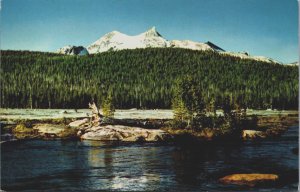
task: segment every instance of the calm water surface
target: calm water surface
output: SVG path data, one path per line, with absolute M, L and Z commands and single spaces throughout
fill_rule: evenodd
M 1 158 L 2 162 L 1 169 L 1 184 L 3 190 L 12 191 L 20 190 L 25 191 L 92 191 L 96 190 L 129 191 L 229 191 L 235 190 L 260 191 L 297 191 L 298 181 L 298 156 L 292 153 L 292 149 L 298 146 L 298 126 L 294 126 L 282 137 L 275 140 L 252 142 L 197 145 L 188 147 L 169 144 L 131 144 L 88 141 L 26 141 L 8 142 L 1 145 Z M 225 186 L 217 182 L 219 178 L 232 173 L 277 173 L 281 179 L 279 183 L 274 186 L 268 186 L 260 188 L 253 188 L 230 185 Z

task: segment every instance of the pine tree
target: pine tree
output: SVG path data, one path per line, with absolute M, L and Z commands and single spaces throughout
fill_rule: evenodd
M 109 91 L 109 92 L 102 105 L 103 115 L 108 118 L 112 118 L 114 115 L 115 109 L 113 104 L 112 91 Z
M 115 51 L 85 56 L 69 56 L 50 53 L 22 51 L 1 51 L 1 79 L 2 107 L 19 108 L 31 107 L 48 108 L 83 108 L 93 98 L 97 101 L 106 99 L 105 87 L 111 87 L 114 91 L 113 99 L 115 108 L 171 108 L 173 94 L 171 90 L 177 79 L 183 79 L 185 83 L 187 96 L 183 95 L 182 99 L 186 102 L 185 105 L 189 110 L 201 112 L 203 98 L 206 104 L 215 99 L 216 108 L 221 108 L 226 97 L 230 95 L 229 102 L 238 105 L 234 108 L 246 108 L 265 109 L 271 107 L 277 109 L 298 109 L 298 66 L 288 66 L 222 55 L 211 51 L 197 51 L 175 48 L 150 48 L 143 49 Z M 197 97 L 201 99 L 195 99 L 193 103 L 187 101 Z M 191 77 L 190 81 L 186 76 Z M 199 109 L 195 109 L 197 105 Z

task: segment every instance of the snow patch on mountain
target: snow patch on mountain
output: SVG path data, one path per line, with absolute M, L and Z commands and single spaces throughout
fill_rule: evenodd
M 284 65 L 291 66 L 299 66 L 299 62 L 297 61 L 296 62 L 288 63 Z
M 184 41 L 177 40 L 173 40 L 171 41 L 170 42 L 170 47 L 178 48 L 182 48 L 194 50 L 200 50 L 204 51 L 209 50 L 213 51 L 214 49 L 205 43 L 196 42 L 188 40 L 182 40 Z
M 252 59 L 258 61 L 266 62 L 271 63 L 281 63 L 277 61 L 267 57 L 261 56 L 251 56 L 249 53 L 245 52 L 221 52 L 221 54 L 223 54 L 232 56 L 237 57 L 243 59 Z

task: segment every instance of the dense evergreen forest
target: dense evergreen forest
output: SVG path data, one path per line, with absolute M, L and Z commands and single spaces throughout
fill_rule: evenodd
M 207 101 L 213 101 L 217 108 L 225 100 L 229 98 L 233 103 L 237 103 L 245 107 L 259 109 L 273 108 L 280 109 L 296 109 L 298 105 L 298 66 L 286 66 L 278 64 L 261 62 L 248 59 L 242 59 L 209 51 L 197 51 L 175 48 L 148 48 L 146 49 L 126 50 L 83 56 L 76 56 L 60 55 L 52 53 L 21 51 L 1 51 L 1 107 L 20 108 L 87 108 L 87 103 L 93 100 L 97 103 L 101 103 L 110 95 L 116 108 L 171 108 L 175 82 L 182 78 L 189 77 L 193 79 L 201 90 L 201 98 Z

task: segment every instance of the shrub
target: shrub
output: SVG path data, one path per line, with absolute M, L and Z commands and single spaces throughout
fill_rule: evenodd
M 102 104 L 103 115 L 107 118 L 110 118 L 114 116 L 115 109 L 113 104 L 113 100 L 111 91 L 110 90 L 107 97 Z
M 14 133 L 32 133 L 33 131 L 33 129 L 27 127 L 26 124 L 22 123 L 20 124 L 18 124 L 13 130 Z

